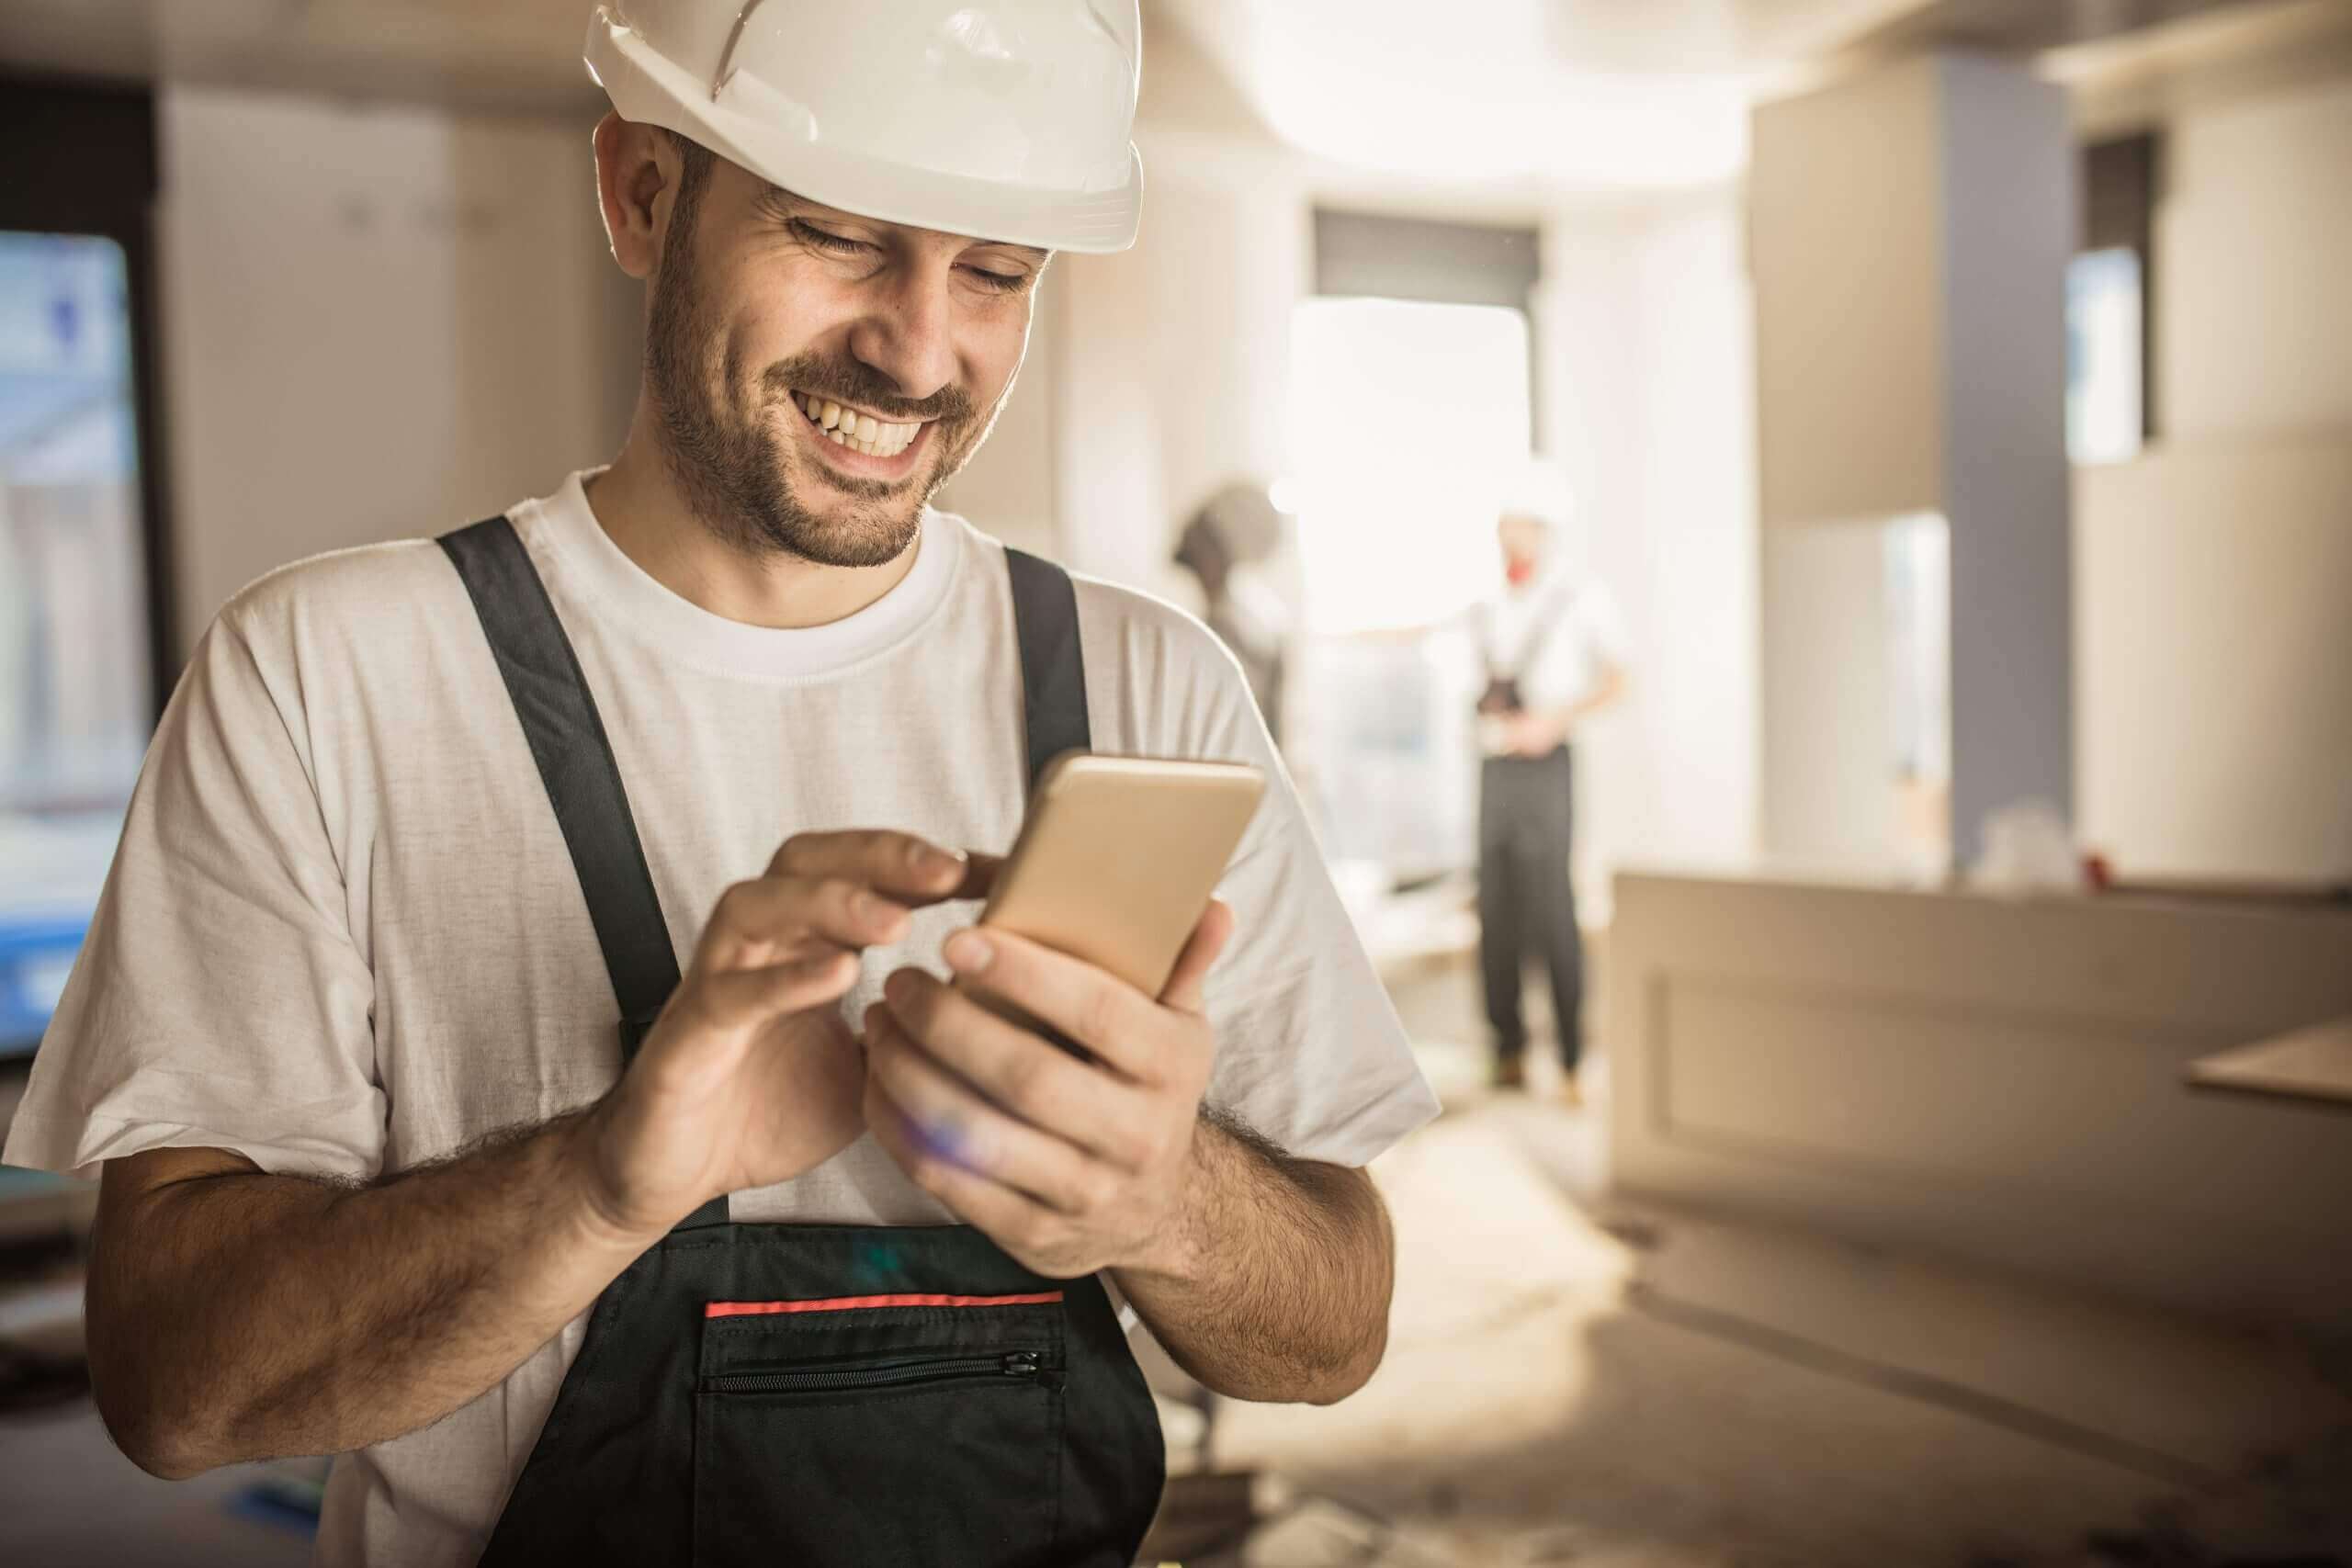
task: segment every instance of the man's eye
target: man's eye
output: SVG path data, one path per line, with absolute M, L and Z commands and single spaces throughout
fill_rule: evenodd
M 1003 274 L 978 267 L 966 269 L 984 287 L 995 291 L 1010 293 L 1025 287 L 1030 279 L 1027 274 Z
M 797 220 L 790 227 L 797 237 L 817 248 L 842 254 L 854 254 L 873 249 L 868 243 L 824 231 Z

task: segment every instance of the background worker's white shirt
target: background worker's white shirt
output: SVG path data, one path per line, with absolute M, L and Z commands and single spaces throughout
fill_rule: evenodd
M 1556 568 L 1522 588 L 1508 588 L 1478 608 L 1476 628 L 1480 651 L 1492 671 L 1518 679 L 1522 702 L 1531 712 L 1551 711 L 1578 704 L 1598 691 L 1606 670 L 1626 662 L 1626 637 L 1613 596 L 1598 578 Z
M 481 1134 L 577 1108 L 617 1076 L 616 1005 L 571 859 L 472 605 L 440 547 L 421 539 L 324 556 L 268 576 L 232 600 L 206 634 L 154 739 L 91 932 L 41 1049 L 4 1156 L 9 1163 L 88 1174 L 98 1162 L 161 1146 L 232 1148 L 270 1171 L 369 1179 L 447 1156 Z M 603 533 L 577 476 L 511 513 L 571 637 L 611 739 L 676 952 L 690 954 L 714 901 L 797 831 L 891 826 L 954 846 L 1001 852 L 1018 829 L 1026 793 L 1020 671 L 1001 546 L 955 516 L 927 513 L 911 571 L 876 604 L 826 627 L 773 631 L 713 617 L 643 574 Z M 1097 750 L 1250 761 L 1270 772 L 1269 795 L 1220 890 L 1238 913 L 1238 932 L 1207 987 L 1220 1048 L 1210 1095 L 1295 1156 L 1361 1166 L 1437 1108 L 1335 893 L 1232 660 L 1197 622 L 1147 596 L 1080 578 L 1076 591 Z M 324 1564 L 470 1564 L 533 1444 L 584 1332 L 584 1315 L 487 1393 L 433 1426 L 339 1460 L 330 1484 L 317 1555 Z M 735 1196 L 736 1220 L 914 1224 L 947 1217 L 866 1138 L 795 1182 Z M 920 912 L 903 946 L 869 953 L 848 1015 L 856 1018 L 892 967 L 914 962 L 944 974 L 939 943 L 975 913 L 967 905 Z

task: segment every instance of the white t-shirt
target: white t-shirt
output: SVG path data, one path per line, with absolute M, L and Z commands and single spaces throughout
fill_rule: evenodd
M 616 1004 L 566 847 L 470 601 L 440 547 L 416 539 L 337 553 L 284 569 L 241 592 L 207 632 L 155 735 L 88 940 L 40 1051 L 5 1153 L 9 1163 L 74 1172 L 157 1146 L 232 1148 L 270 1171 L 374 1178 L 444 1156 L 492 1130 L 544 1119 L 594 1100 L 617 1076 Z M 1025 806 L 1021 675 L 1001 545 L 951 514 L 926 513 L 913 568 L 882 600 L 841 622 L 808 629 L 758 628 L 711 615 L 643 574 L 603 532 L 574 474 L 557 493 L 510 513 L 571 637 L 613 745 L 676 951 L 689 955 L 713 902 L 796 831 L 892 826 L 956 847 L 1003 851 Z M 1272 787 L 1220 890 L 1238 914 L 1237 935 L 1207 987 L 1219 1047 L 1210 1096 L 1295 1156 L 1361 1166 L 1436 1111 L 1232 662 L 1200 624 L 1155 599 L 1080 577 L 1077 598 L 1096 750 L 1254 761 Z M 583 1314 L 495 1387 L 431 1427 L 339 1459 L 328 1488 L 316 1560 L 326 1564 L 469 1564 L 483 1545 L 584 1334 Z M 736 1220 L 910 1224 L 946 1217 L 867 1137 L 794 1182 L 734 1196 Z M 940 942 L 972 916 L 967 906 L 919 912 L 906 944 L 869 953 L 848 1015 L 855 1018 L 898 964 L 941 965 Z
M 1509 588 L 1479 607 L 1476 629 L 1481 653 L 1493 671 L 1518 679 L 1521 700 L 1531 712 L 1551 711 L 1578 704 L 1598 689 L 1606 670 L 1625 663 L 1625 632 L 1612 595 L 1597 578 L 1555 570 L 1522 588 Z

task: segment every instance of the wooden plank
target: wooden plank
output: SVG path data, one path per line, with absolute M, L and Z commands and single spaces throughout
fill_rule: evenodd
M 2329 1021 L 2198 1059 L 2188 1066 L 2188 1080 L 2196 1089 L 2250 1094 L 2352 1110 L 2352 1014 Z

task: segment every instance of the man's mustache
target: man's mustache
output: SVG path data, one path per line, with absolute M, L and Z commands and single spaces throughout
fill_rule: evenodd
M 763 376 L 763 389 L 779 400 L 795 392 L 853 405 L 899 423 L 968 421 L 977 411 L 976 400 L 960 387 L 947 386 L 924 400 L 907 400 L 898 395 L 888 378 L 858 361 L 836 362 L 806 354 L 772 365 Z

